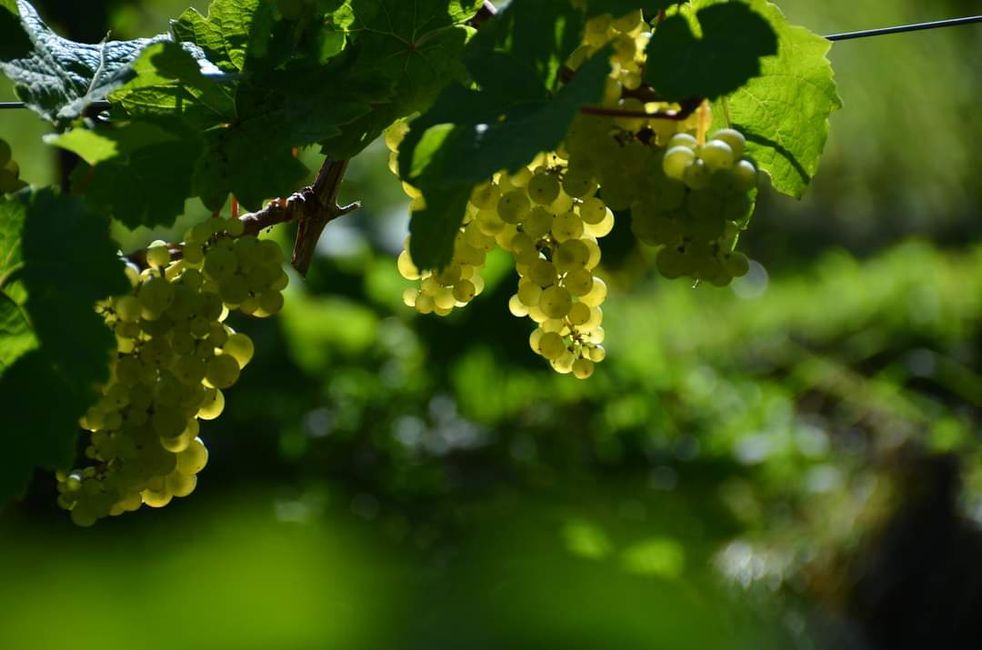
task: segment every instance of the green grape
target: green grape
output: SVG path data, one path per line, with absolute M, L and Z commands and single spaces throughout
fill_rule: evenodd
M 711 135 L 711 140 L 719 140 L 725 142 L 730 148 L 735 160 L 740 158 L 744 153 L 746 141 L 744 136 L 737 130 L 730 128 L 725 128 L 717 131 Z
M 556 176 L 547 172 L 537 172 L 528 180 L 527 192 L 532 201 L 541 205 L 549 205 L 558 198 L 560 191 L 560 184 Z
M 227 388 L 233 385 L 238 379 L 240 372 L 240 366 L 234 357 L 228 354 L 221 354 L 212 357 L 206 362 L 204 379 L 207 385 L 214 388 L 219 389 Z
M 502 195 L 497 204 L 497 210 L 500 217 L 505 223 L 518 224 L 527 215 L 531 207 L 531 204 L 527 194 L 524 190 L 512 190 L 507 193 Z
M 696 161 L 696 154 L 692 149 L 686 146 L 675 146 L 667 150 L 662 160 L 663 172 L 667 177 L 682 181 L 688 168 Z
M 555 265 L 549 261 L 544 259 L 537 259 L 529 266 L 528 275 L 529 279 L 538 286 L 544 288 L 555 284 L 557 277 L 557 273 Z
M 538 340 L 537 349 L 540 355 L 549 360 L 553 360 L 559 358 L 562 354 L 566 352 L 566 346 L 562 337 L 557 332 L 544 332 Z
M 574 376 L 580 379 L 587 379 L 594 373 L 594 363 L 591 359 L 585 358 L 580 358 L 572 361 L 571 369 Z
M 555 215 L 553 222 L 551 231 L 553 236 L 557 241 L 562 242 L 573 239 L 577 239 L 583 234 L 584 228 L 584 222 L 575 212 L 570 211 Z
M 711 171 L 729 169 L 733 166 L 735 158 L 733 151 L 727 143 L 721 140 L 710 140 L 698 150 L 698 157 L 705 162 L 707 168 Z
M 568 290 L 562 287 L 554 285 L 543 290 L 542 294 L 539 301 L 539 306 L 542 310 L 544 314 L 550 318 L 562 318 L 568 313 L 572 305 L 572 299 Z
M 592 174 L 585 170 L 581 170 L 567 169 L 563 175 L 562 184 L 562 190 L 569 196 L 575 198 L 583 198 L 588 196 L 595 192 L 598 186 L 594 179 Z
M 572 296 L 580 297 L 588 295 L 593 288 L 594 282 L 594 277 L 591 272 L 582 267 L 569 272 L 564 279 L 564 285 Z
M 561 272 L 566 272 L 574 269 L 587 267 L 591 257 L 591 251 L 587 243 L 580 239 L 569 239 L 559 244 L 556 248 L 553 255 L 553 262 L 556 269 Z
M 232 357 L 242 369 L 249 363 L 253 356 L 254 352 L 254 346 L 251 338 L 244 334 L 240 333 L 232 333 L 226 340 L 222 346 L 223 353 Z M 221 331 L 225 331 L 223 327 Z

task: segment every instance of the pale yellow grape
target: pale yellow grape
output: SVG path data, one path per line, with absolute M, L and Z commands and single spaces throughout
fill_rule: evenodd
M 702 159 L 697 159 L 685 169 L 682 178 L 683 182 L 691 189 L 697 190 L 709 187 L 711 180 L 711 171 Z
M 595 238 L 589 237 L 585 237 L 578 240 L 585 244 L 589 250 L 589 257 L 585 265 L 585 268 L 592 269 L 598 265 L 601 259 L 601 250 Z
M 435 310 L 450 310 L 456 305 L 456 300 L 451 289 L 442 286 L 441 289 L 433 296 L 434 306 Z
M 495 208 L 500 197 L 500 192 L 498 186 L 492 182 L 488 183 L 484 183 L 475 187 L 472 192 L 469 200 L 472 205 L 482 210 L 487 210 Z
M 551 286 L 543 291 L 539 301 L 539 307 L 546 316 L 550 318 L 561 318 L 567 315 L 572 305 L 572 299 L 568 290 L 562 287 L 556 286 Z
M 508 177 L 509 182 L 513 188 L 526 188 L 533 176 L 532 170 L 527 167 L 522 167 Z
M 728 144 L 732 151 L 734 159 L 740 159 L 744 152 L 746 141 L 744 136 L 737 130 L 730 128 L 725 128 L 717 131 L 710 136 L 712 140 L 720 140 Z
M 149 314 L 155 317 L 166 310 L 170 305 L 174 298 L 174 291 L 172 285 L 164 279 L 159 277 L 151 277 L 141 285 L 139 292 L 137 296 L 145 315 Z
M 594 363 L 592 360 L 585 358 L 578 358 L 572 364 L 571 369 L 574 376 L 580 379 L 584 379 L 588 378 L 593 374 L 594 368 Z
M 746 160 L 741 160 L 734 165 L 732 172 L 734 188 L 740 192 L 748 192 L 756 186 L 757 178 L 757 171 L 752 163 Z
M 586 267 L 591 257 L 591 251 L 587 243 L 580 239 L 571 239 L 561 243 L 555 250 L 553 256 L 553 261 L 556 268 L 561 272 L 565 272 L 573 269 Z
M 230 356 L 236 361 L 240 368 L 244 368 L 251 360 L 254 354 L 254 344 L 250 337 L 241 333 L 232 333 L 227 339 L 222 347 L 223 353 Z
M 597 224 L 604 220 L 608 209 L 606 205 L 601 199 L 595 197 L 591 197 L 584 200 L 579 207 L 579 215 L 583 222 L 587 224 Z
M 532 201 L 541 205 L 549 205 L 559 196 L 560 190 L 560 184 L 556 176 L 547 172 L 538 172 L 533 175 L 528 183 L 527 192 Z
M 453 288 L 453 295 L 456 300 L 462 303 L 468 303 L 475 297 L 477 292 L 475 284 L 469 280 L 465 279 L 461 279 Z
M 533 281 L 529 279 L 523 278 L 518 285 L 517 295 L 522 304 L 528 307 L 537 305 L 540 299 L 542 291 L 541 287 Z
M 555 239 L 560 242 L 578 238 L 583 234 L 584 228 L 584 224 L 579 215 L 572 211 L 567 211 L 556 215 L 553 222 L 551 231 Z
M 727 143 L 721 140 L 710 140 L 700 148 L 698 155 L 700 159 L 704 161 L 708 169 L 712 171 L 723 169 L 728 169 L 733 166 L 734 160 L 734 152 Z
M 412 288 L 408 288 L 403 291 L 403 300 L 404 304 L 408 307 L 415 307 L 416 303 L 417 297 L 419 293 L 418 289 Z
M 537 328 L 530 334 L 529 340 L 529 344 L 534 352 L 539 353 L 539 344 L 544 333 L 541 329 Z
M 530 281 L 541 287 L 547 287 L 555 283 L 557 279 L 557 271 L 555 266 L 550 261 L 540 258 L 536 258 L 529 266 L 527 276 Z
M 512 252 L 516 262 L 528 265 L 539 259 L 539 252 L 534 242 L 527 234 L 519 232 L 513 237 L 510 243 L 509 248 Z
M 399 255 L 397 259 L 397 268 L 401 276 L 408 280 L 418 280 L 420 277 L 420 272 L 413 262 L 408 250 L 403 250 Z
M 568 272 L 564 279 L 564 285 L 572 296 L 578 297 L 587 295 L 592 290 L 594 282 L 594 277 L 591 272 L 582 267 Z
M 165 484 L 168 491 L 172 493 L 174 497 L 184 497 L 190 495 L 196 487 L 197 479 L 194 474 L 187 474 L 177 471 L 167 475 Z
M 125 295 L 116 300 L 114 307 L 119 318 L 125 322 L 134 323 L 138 322 L 140 319 L 142 308 L 138 299 L 134 296 L 130 295 Z
M 532 239 L 539 239 L 546 235 L 551 230 L 554 217 L 552 212 L 541 206 L 537 206 L 531 210 L 522 224 L 523 231 Z
M 566 350 L 566 346 L 562 337 L 557 332 L 543 332 L 538 341 L 538 351 L 545 359 L 552 360 L 559 358 Z
M 419 314 L 428 314 L 433 312 L 435 307 L 434 301 L 431 295 L 422 293 L 416 297 L 415 307 Z
M 258 296 L 259 308 L 255 313 L 256 316 L 262 317 L 276 314 L 282 309 L 284 302 L 282 294 L 277 291 L 267 291 L 262 293 Z
M 561 374 L 569 374 L 572 370 L 572 366 L 576 359 L 575 355 L 571 352 L 567 350 L 559 357 L 551 361 L 551 364 L 554 369 Z
M 573 303 L 567 316 L 568 321 L 574 326 L 581 326 L 587 323 L 591 317 L 591 308 L 587 305 L 581 302 Z
M 607 298 L 607 287 L 605 282 L 599 277 L 594 277 L 593 285 L 590 292 L 581 297 L 580 296 L 580 301 L 591 307 L 597 307 Z
M 208 459 L 208 451 L 204 444 L 200 438 L 195 438 L 188 447 L 177 455 L 177 470 L 183 474 L 192 475 L 199 473 L 206 466 Z
M 462 272 L 462 267 L 460 263 L 456 262 L 451 262 L 451 263 L 433 273 L 434 278 L 441 286 L 451 286 L 461 278 Z
M 215 247 L 206 252 L 203 267 L 205 272 L 214 279 L 220 281 L 227 279 L 233 276 L 238 268 L 238 261 L 237 257 L 233 251 L 226 248 L 221 248 Z
M 498 213 L 503 222 L 514 224 L 519 223 L 527 215 L 531 208 L 531 203 L 525 191 L 523 190 L 512 190 L 501 196 L 497 204 Z
M 610 233 L 614 225 L 614 216 L 612 211 L 607 208 L 603 220 L 596 224 L 587 224 L 585 227 L 585 232 L 590 236 L 597 238 L 603 237 Z
M 196 417 L 203 420 L 211 420 L 216 418 L 223 412 L 225 401 L 222 391 L 216 388 L 212 388 L 207 390 L 205 395 L 199 407 Z
M 673 136 L 669 141 L 667 147 L 670 150 L 675 147 L 681 146 L 690 149 L 694 149 L 697 145 L 697 139 L 689 133 L 680 132 Z
M 662 159 L 662 164 L 663 172 L 667 177 L 682 180 L 686 171 L 696 160 L 696 155 L 694 151 L 687 146 L 675 146 L 668 149 Z
M 589 348 L 589 357 L 594 363 L 598 363 L 603 361 L 606 357 L 606 352 L 605 348 L 601 345 L 596 345 Z
M 530 314 L 529 308 L 523 303 L 517 294 L 510 297 L 508 305 L 511 314 L 516 317 L 523 317 Z
M 593 177 L 589 172 L 578 170 L 567 169 L 564 173 L 562 183 L 562 188 L 565 193 L 571 197 L 578 198 L 586 197 L 595 192 L 598 186 Z
M 151 507 L 158 508 L 162 508 L 169 504 L 173 497 L 173 495 L 165 489 L 163 491 L 158 491 L 147 489 L 141 492 L 143 503 Z
M 564 319 L 549 319 L 540 323 L 539 327 L 545 332 L 554 332 L 564 336 L 569 333 L 569 329 L 566 324 Z
M 489 209 L 481 209 L 474 218 L 483 233 L 491 237 L 495 237 L 504 230 L 506 226 L 505 222 L 501 220 L 495 208 Z

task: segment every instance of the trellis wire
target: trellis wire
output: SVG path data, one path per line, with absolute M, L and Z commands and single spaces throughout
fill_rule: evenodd
M 826 35 L 826 39 L 833 42 L 893 34 L 949 27 L 982 22 L 982 15 L 971 16 L 910 24 Z M 107 110 L 111 107 L 109 101 L 99 100 L 88 105 L 88 110 L 98 112 Z M 17 109 L 26 107 L 23 102 L 0 102 L 0 109 Z M 208 75 L 213 79 L 221 83 L 233 80 L 238 75 Z

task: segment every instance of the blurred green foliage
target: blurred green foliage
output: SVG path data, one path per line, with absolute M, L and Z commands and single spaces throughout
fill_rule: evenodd
M 904 449 L 955 453 L 965 467 L 962 513 L 982 514 L 982 476 L 978 440 L 982 415 L 982 193 L 978 114 L 982 29 L 967 27 L 837 44 L 831 53 L 846 108 L 833 116 L 831 140 L 814 186 L 799 204 L 762 191 L 757 217 L 742 244 L 756 261 L 749 275 L 725 290 L 653 279 L 646 254 L 614 235 L 607 251 L 612 295 L 604 314 L 609 356 L 587 383 L 554 374 L 527 349 L 528 324 L 506 313 L 515 280 L 504 257 L 489 264 L 486 294 L 445 320 L 404 309 L 394 259 L 407 229 L 406 203 L 378 145 L 353 160 L 341 200 L 362 200 L 363 210 L 329 225 L 306 283 L 294 277 L 284 313 L 277 320 L 232 323 L 254 338 L 257 353 L 220 418 L 202 428 L 212 456 L 194 495 L 157 512 L 146 509 L 86 531 L 74 529 L 55 506 L 50 477 L 39 477 L 29 499 L 0 516 L 0 644 L 4 647 L 185 647 L 366 647 L 759 648 L 816 647 L 841 633 L 827 603 L 845 597 L 829 586 L 848 582 L 849 554 L 858 554 L 904 494 L 894 477 Z M 827 33 L 967 14 L 970 2 L 814 3 L 788 0 L 779 3 L 793 21 Z M 0 136 L 12 143 L 29 182 L 50 183 L 55 169 L 39 141 L 41 124 L 28 114 L 0 114 Z M 116 3 L 108 18 L 120 38 L 160 30 L 187 2 Z M 190 205 L 187 218 L 168 233 L 116 231 L 126 251 L 201 219 L 202 210 Z M 289 227 L 268 234 L 289 246 Z M 319 156 L 305 151 L 303 161 L 316 170 Z

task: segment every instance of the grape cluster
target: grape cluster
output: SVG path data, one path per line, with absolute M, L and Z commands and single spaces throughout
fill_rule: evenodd
M 601 255 L 598 240 L 612 230 L 615 212 L 630 212 L 632 231 L 641 242 L 660 248 L 655 259 L 659 273 L 669 278 L 687 276 L 721 286 L 748 272 L 748 259 L 734 250 L 740 232 L 747 227 L 752 211 L 758 170 L 744 155 L 746 140 L 737 130 L 725 127 L 706 137 L 712 118 L 706 101 L 694 111 L 656 100 L 651 88 L 642 87 L 646 46 L 653 32 L 639 9 L 619 17 L 600 15 L 587 21 L 581 44 L 569 57 L 565 67 L 572 72 L 609 44 L 611 69 L 598 110 L 580 112 L 554 152 L 540 154 L 532 163 L 513 172 L 503 171 L 473 189 L 457 234 L 452 262 L 437 271 L 420 271 L 405 248 L 396 263 L 402 276 L 420 284 L 405 291 L 404 302 L 423 313 L 447 314 L 470 301 L 483 287 L 480 274 L 486 255 L 496 244 L 512 254 L 520 280 L 508 307 L 515 316 L 528 316 L 539 325 L 530 337 L 531 348 L 550 362 L 554 370 L 586 379 L 604 356 L 601 304 L 608 293 L 605 282 L 594 274 Z M 386 130 L 385 141 L 390 151 L 389 169 L 398 174 L 398 147 L 411 125 L 401 121 Z M 426 205 L 419 190 L 403 182 L 413 212 Z
M 420 283 L 404 292 L 404 302 L 422 313 L 448 314 L 456 307 L 464 306 L 483 290 L 484 283 L 480 273 L 488 253 L 498 245 L 512 254 L 520 280 L 508 307 L 515 316 L 528 316 L 539 325 L 530 336 L 530 346 L 559 372 L 586 378 L 593 374 L 594 364 L 605 357 L 601 304 L 608 292 L 604 281 L 593 274 L 601 256 L 597 239 L 611 232 L 614 213 L 595 195 L 599 186 L 591 174 L 571 173 L 564 158 L 557 153 L 539 155 L 532 163 L 512 173 L 501 172 L 473 189 L 456 236 L 452 261 L 440 270 L 419 271 L 408 252 L 409 239 L 396 264 L 403 277 Z M 386 132 L 385 140 L 392 154 L 389 165 L 395 172 L 398 147 L 408 127 L 399 123 Z M 417 189 L 404 183 L 405 192 L 413 199 L 411 210 L 422 207 L 422 199 Z
M 214 219 L 193 227 L 187 234 L 182 259 L 172 260 L 169 246 L 155 241 L 146 252 L 147 268 L 141 272 L 133 266 L 126 267 L 135 291 L 102 303 L 98 308 L 116 335 L 117 351 L 111 366 L 111 377 L 97 402 L 82 417 L 80 425 L 92 433 L 84 454 L 95 464 L 59 476 L 59 505 L 70 510 L 73 522 L 87 527 L 100 518 L 138 509 L 142 504 L 161 508 L 174 497 L 187 496 L 196 487 L 196 476 L 206 465 L 208 452 L 198 435 L 201 420 L 215 419 L 224 409 L 224 390 L 232 386 L 255 352 L 251 339 L 223 323 L 232 308 L 256 316 L 269 316 L 282 308 L 282 294 L 289 278 L 282 269 L 282 251 L 275 242 L 242 235 L 241 221 Z
M 596 239 L 609 233 L 613 226 L 613 214 L 601 200 L 594 196 L 598 185 L 592 179 L 570 175 L 563 159 L 554 154 L 540 156 L 533 163 L 513 174 L 499 173 L 491 183 L 475 190 L 497 198 L 494 211 L 487 210 L 485 219 L 503 225 L 497 241 L 512 254 L 519 277 L 517 292 L 510 298 L 509 309 L 516 316 L 527 316 L 539 325 L 530 336 L 530 346 L 557 371 L 585 379 L 593 373 L 594 365 L 605 357 L 601 304 L 607 296 L 606 282 L 593 274 L 602 256 Z
M 0 138 L 0 194 L 4 194 L 16 192 L 27 185 L 24 181 L 20 180 L 19 176 L 20 170 L 19 166 L 12 158 L 12 152 L 8 143 Z
M 653 113 L 681 107 L 641 99 L 639 72 L 645 63 L 644 50 L 651 33 L 638 11 L 615 19 L 603 14 L 587 22 L 582 45 L 571 56 L 567 65 L 574 70 L 604 45 L 612 45 L 611 70 L 602 104 L 604 108 L 633 113 L 625 116 L 581 114 L 576 118 L 564 143 L 570 172 L 583 176 L 594 175 L 601 186 L 599 194 L 614 211 L 630 210 L 632 230 L 641 242 L 660 248 L 655 261 L 659 272 L 668 279 L 685 276 L 723 286 L 749 269 L 747 257 L 733 251 L 740 232 L 747 227 L 752 211 L 758 171 L 752 161 L 744 157 L 745 138 L 733 128 L 720 129 L 706 139 L 711 114 L 707 103 L 685 119 L 636 117 L 636 113 Z

